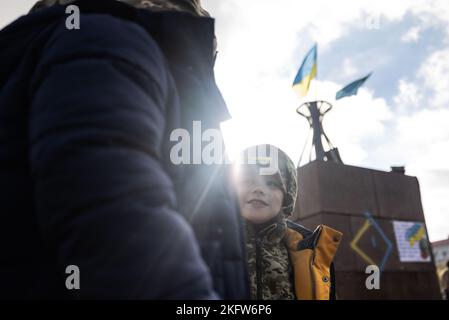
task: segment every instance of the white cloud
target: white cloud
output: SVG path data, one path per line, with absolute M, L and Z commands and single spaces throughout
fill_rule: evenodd
M 430 237 L 432 241 L 447 237 L 449 233 L 449 191 L 449 151 L 449 128 L 447 124 L 449 117 L 449 109 L 441 109 L 428 108 L 414 112 L 412 115 L 401 116 L 394 122 L 394 129 L 389 137 L 372 152 L 379 158 L 387 160 L 394 164 L 406 165 L 406 173 L 419 178 L 422 200 Z
M 400 117 L 397 121 L 397 131 L 400 143 L 405 143 L 409 147 L 418 146 L 424 150 L 440 141 L 449 141 L 449 128 L 448 124 L 449 118 L 449 109 L 435 109 L 427 108 L 411 114 L 413 115 Z M 449 169 L 449 161 L 441 159 L 448 164 L 447 169 Z M 432 165 L 437 162 L 432 161 Z M 449 152 L 449 147 L 446 151 Z M 445 150 L 440 151 L 445 153 Z M 427 152 L 423 152 L 425 155 Z
M 385 129 L 386 122 L 391 120 L 393 116 L 390 108 L 384 99 L 374 97 L 372 92 L 362 87 L 356 96 L 351 96 L 335 101 L 335 94 L 343 85 L 330 82 L 320 82 L 320 98 L 333 103 L 333 109 L 325 117 L 323 123 L 328 136 L 333 144 L 339 148 L 343 160 L 346 164 L 363 165 L 369 155 L 370 151 L 363 146 L 363 141 L 378 140 L 382 141 L 386 132 Z
M 415 43 L 419 41 L 420 35 L 421 30 L 420 27 L 412 27 L 401 37 L 401 41 L 405 43 Z
M 358 68 L 354 65 L 351 59 L 347 58 L 345 58 L 341 70 L 345 78 L 350 78 L 354 76 L 359 73 L 359 72 Z
M 363 1 L 353 0 L 342 2 L 320 0 L 306 3 L 294 0 L 276 1 L 259 0 L 231 1 L 203 0 L 203 4 L 215 15 L 221 55 L 217 63 L 217 79 L 231 110 L 237 129 L 232 132 L 239 145 L 269 142 L 282 146 L 296 162 L 299 157 L 308 129 L 308 123 L 294 112 L 301 102 L 293 95 L 290 85 L 303 57 L 315 40 L 319 45 L 319 54 L 332 49 L 333 43 L 353 31 L 365 32 L 368 38 L 377 28 L 385 30 L 408 15 L 419 21 L 398 40 L 407 43 L 420 41 L 428 27 L 446 31 L 449 39 L 449 7 L 446 0 Z M 334 102 L 334 94 L 345 84 L 322 80 L 323 75 L 319 72 L 319 81 L 314 81 L 308 99 L 313 99 L 316 91 L 319 98 L 327 100 L 334 104 L 334 109 L 325 116 L 324 127 L 333 144 L 338 147 L 345 163 L 388 170 L 390 165 L 406 165 L 407 173 L 417 176 L 420 181 L 424 207 L 431 239 L 446 237 L 449 229 L 447 215 L 449 204 L 442 195 L 449 194 L 449 183 L 436 176 L 438 187 L 430 177 L 429 171 L 444 167 L 449 155 L 445 150 L 449 150 L 447 128 L 448 113 L 443 109 L 449 100 L 449 52 L 442 49 L 432 53 L 422 66 L 414 79 L 399 79 L 393 109 L 383 98 L 375 97 L 369 86 L 360 88 L 358 95 Z M 388 49 L 379 45 L 379 50 L 364 52 L 373 68 L 389 65 Z M 352 60 L 334 61 L 342 66 L 343 78 L 351 78 L 359 73 Z M 429 89 L 433 96 L 428 99 Z
M 433 96 L 430 97 L 428 103 L 437 107 L 448 107 L 449 105 L 449 47 L 447 48 L 433 52 L 423 63 L 417 74 L 427 88 L 433 92 Z
M 446 0 L 429 0 L 415 4 L 411 9 L 411 12 L 420 20 L 422 24 L 421 29 L 430 28 L 441 29 L 446 32 L 446 37 L 447 38 L 443 39 L 448 45 L 449 41 L 449 7 Z
M 418 88 L 417 84 L 410 82 L 404 79 L 400 79 L 398 83 L 398 91 L 397 95 L 393 98 L 396 108 L 397 112 L 401 114 L 415 110 L 417 107 L 421 106 L 422 98 L 423 100 L 423 95 Z

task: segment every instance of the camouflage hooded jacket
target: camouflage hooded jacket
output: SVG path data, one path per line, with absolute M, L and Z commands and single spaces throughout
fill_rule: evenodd
M 301 226 L 285 219 L 285 216 L 281 214 L 270 221 L 261 225 L 246 224 L 247 236 L 246 244 L 248 265 L 250 277 L 251 298 L 259 300 L 322 300 L 335 299 L 335 282 L 332 261 L 341 240 L 342 233 L 323 225 L 318 226 L 316 230 L 312 232 Z

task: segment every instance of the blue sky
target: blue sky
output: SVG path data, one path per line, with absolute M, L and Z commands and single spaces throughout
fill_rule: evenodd
M 432 241 L 446 238 L 449 234 L 449 116 L 449 4 L 446 0 L 345 0 L 340 1 L 322 0 L 202 0 L 204 7 L 215 17 L 219 51 L 216 67 L 216 77 L 234 119 L 223 125 L 225 142 L 231 156 L 236 155 L 241 148 L 258 143 L 273 143 L 286 151 L 294 161 L 298 160 L 308 129 L 307 122 L 296 114 L 296 107 L 304 101 L 317 97 L 332 102 L 335 108 L 326 116 L 324 127 L 333 144 L 339 148 L 343 161 L 348 164 L 388 171 L 391 165 L 406 165 L 406 174 L 418 176 L 429 234 Z M 309 96 L 300 101 L 291 90 L 291 83 L 304 56 L 314 42 L 318 42 L 318 79 L 312 83 Z M 34 2 L 28 0 L 0 1 L 0 27 L 27 11 Z M 355 97 L 334 101 L 335 92 L 349 82 L 371 71 L 373 75 Z

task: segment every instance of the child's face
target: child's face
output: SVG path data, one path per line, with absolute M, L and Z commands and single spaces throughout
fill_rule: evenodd
M 237 190 L 241 212 L 242 216 L 247 220 L 253 223 L 258 224 L 263 223 L 273 218 L 280 213 L 283 201 L 283 194 L 281 182 L 278 175 L 260 175 L 259 170 L 260 168 L 256 166 L 247 166 L 236 178 Z

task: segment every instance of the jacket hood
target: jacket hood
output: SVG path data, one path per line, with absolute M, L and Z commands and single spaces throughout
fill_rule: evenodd
M 109 0 L 79 0 L 73 3 L 80 7 L 80 11 L 85 14 L 107 14 L 122 19 L 137 23 L 146 29 L 158 44 L 171 66 L 183 68 L 189 67 L 201 77 L 206 77 L 214 80 L 213 68 L 215 60 L 214 53 L 215 40 L 214 27 L 214 19 L 207 17 L 197 17 L 181 12 L 153 12 L 149 10 L 142 10 L 117 1 Z M 38 61 L 41 50 L 45 47 L 47 39 L 51 36 L 60 21 L 67 18 L 64 6 L 57 5 L 33 12 L 19 18 L 0 31 L 0 45 L 2 49 L 0 53 L 0 85 L 4 84 L 23 59 L 23 55 L 18 52 L 30 55 L 33 60 Z M 227 120 L 230 116 L 222 100 L 219 109 L 223 111 L 216 116 L 222 121 Z
M 200 0 L 116 0 L 138 8 L 147 8 L 152 10 L 169 11 L 183 11 L 197 16 L 201 16 L 206 17 L 210 16 L 208 12 L 201 6 Z M 32 7 L 31 11 L 35 11 L 40 9 L 49 7 L 55 5 L 67 5 L 76 1 L 77 0 L 40 0 Z

